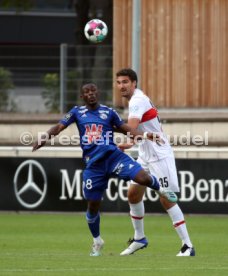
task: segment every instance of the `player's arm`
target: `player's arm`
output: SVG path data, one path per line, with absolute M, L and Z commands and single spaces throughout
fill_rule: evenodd
M 135 129 L 137 129 L 140 122 L 141 121 L 137 118 L 131 118 L 127 120 L 129 121 L 128 122 L 127 124 L 130 128 Z M 131 139 L 128 143 L 124 143 L 118 144 L 118 148 L 122 150 L 123 152 L 125 149 L 129 149 L 130 148 L 135 144 L 133 139 Z
M 124 123 L 116 111 L 113 110 L 113 114 L 112 112 L 113 118 L 113 126 L 116 126 L 117 131 L 119 131 L 126 135 L 129 134 L 134 138 L 136 137 L 137 138 L 140 140 L 144 139 L 148 139 L 152 141 L 154 141 L 159 144 L 164 144 L 164 142 L 160 137 L 159 135 L 154 133 L 149 133 L 136 130 L 138 129 L 131 128 L 128 124 Z
M 68 126 L 66 126 L 60 123 L 57 124 L 49 129 L 47 132 L 37 139 L 37 141 L 33 144 L 33 148 L 32 151 L 35 151 L 44 146 L 48 140 L 54 136 L 56 136 Z
M 143 132 L 136 129 L 131 128 L 128 124 L 124 123 L 118 127 L 125 135 L 129 134 L 134 137 L 133 138 L 137 137 L 140 140 L 144 139 L 148 139 L 155 142 L 159 144 L 164 144 L 164 142 L 160 137 L 158 134 L 154 133 Z
M 128 122 L 127 123 L 129 127 L 133 129 L 137 129 L 139 125 L 140 121 L 140 119 L 136 118 L 132 118 L 128 119 Z

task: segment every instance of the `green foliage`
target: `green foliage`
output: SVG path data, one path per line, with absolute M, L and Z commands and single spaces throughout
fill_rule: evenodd
M 15 8 L 18 11 L 28 10 L 32 8 L 33 6 L 33 0 L 2 0 L 0 4 L 0 6 L 7 9 L 11 8 Z
M 54 112 L 52 113 L 59 112 L 59 102 L 60 94 L 59 75 L 56 73 L 49 73 L 45 75 L 43 79 L 43 84 L 45 88 L 46 89 L 42 92 L 42 96 L 44 99 L 44 101 L 45 105 L 49 112 Z
M 44 100 L 45 105 L 49 112 L 59 112 L 60 100 L 60 83 L 59 74 L 57 73 L 49 73 L 44 76 L 43 81 L 42 81 L 45 88 L 45 89 L 42 93 L 42 98 L 43 96 Z M 79 86 L 78 79 L 79 74 L 76 70 L 72 70 L 67 72 L 66 88 L 66 92 L 64 104 L 66 111 L 72 107 L 79 99 L 79 92 L 77 95 L 77 91 Z
M 8 92 L 10 88 L 11 90 L 14 86 L 13 87 L 12 75 L 10 71 L 4 68 L 0 67 L 0 111 L 6 111 L 6 110 L 8 103 Z

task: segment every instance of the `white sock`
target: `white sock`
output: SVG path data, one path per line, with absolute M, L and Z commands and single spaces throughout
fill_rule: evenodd
M 98 244 L 102 243 L 102 240 L 100 236 L 99 236 L 95 238 L 93 238 L 93 242 L 96 244 Z
M 183 213 L 182 212 L 177 203 L 174 206 L 167 210 L 167 212 L 169 215 L 172 221 L 176 231 L 182 242 L 182 244 L 186 244 L 187 246 L 192 247 L 192 245 L 187 229 Z
M 134 204 L 129 203 L 130 207 L 130 214 L 133 226 L 135 232 L 134 233 L 134 239 L 137 240 L 141 239 L 145 237 L 144 230 L 144 216 L 145 212 L 144 205 L 143 201 L 138 202 L 140 203 Z

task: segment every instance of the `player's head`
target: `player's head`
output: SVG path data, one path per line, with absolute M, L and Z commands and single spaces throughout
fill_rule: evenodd
M 121 76 L 125 76 L 129 77 L 129 79 L 133 82 L 135 81 L 137 87 L 137 82 L 138 80 L 136 72 L 130 68 L 125 68 L 120 70 L 116 73 L 116 76 L 117 78 Z
M 87 84 L 83 84 L 81 88 L 81 98 L 83 99 L 87 106 L 93 107 L 97 105 L 98 103 L 98 90 L 97 85 L 96 85 L 93 83 L 85 83 Z
M 133 94 L 135 89 L 137 86 L 137 82 L 138 80 L 136 72 L 130 68 L 126 68 L 119 70 L 116 74 L 116 79 L 117 87 L 121 93 L 122 97 L 126 97 L 126 98 L 130 99 Z

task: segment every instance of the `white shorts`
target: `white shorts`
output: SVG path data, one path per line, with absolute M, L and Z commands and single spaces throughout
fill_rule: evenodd
M 175 161 L 174 157 L 170 156 L 160 160 L 148 163 L 139 157 L 138 156 L 137 162 L 141 165 L 144 170 L 153 175 L 156 176 L 160 183 L 160 184 L 164 189 L 175 192 L 179 192 L 179 186 Z M 136 184 L 138 183 L 131 182 L 131 184 Z

